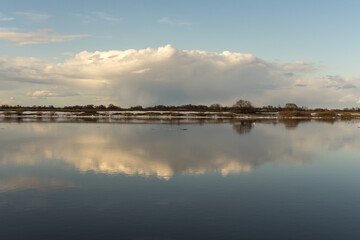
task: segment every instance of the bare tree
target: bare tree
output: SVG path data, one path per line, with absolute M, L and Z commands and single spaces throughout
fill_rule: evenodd
M 253 108 L 253 107 L 250 101 L 241 99 L 237 101 L 233 106 L 235 108 Z
M 222 108 L 223 107 L 219 104 L 212 104 L 210 107 L 211 110 L 221 110 Z
M 251 102 L 247 100 L 239 99 L 233 106 L 233 110 L 237 111 L 235 112 L 246 113 L 252 113 L 254 112 L 254 108 Z
M 298 106 L 294 103 L 287 103 L 284 108 L 286 109 L 293 110 L 298 109 Z

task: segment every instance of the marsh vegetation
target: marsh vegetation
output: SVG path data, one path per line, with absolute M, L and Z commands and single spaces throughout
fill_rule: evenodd
M 76 118 L 100 118 L 121 119 L 126 118 L 149 119 L 175 119 L 173 118 L 183 119 L 202 118 L 207 119 L 211 118 L 216 119 L 271 119 L 296 118 L 340 118 L 345 119 L 360 118 L 360 108 L 344 109 L 310 109 L 306 107 L 299 107 L 293 103 L 288 103 L 281 107 L 280 105 L 276 107 L 269 105 L 261 107 L 254 107 L 250 101 L 240 99 L 236 103 L 231 106 L 223 106 L 219 104 L 211 104 L 210 106 L 202 105 L 194 105 L 190 104 L 186 105 L 174 106 L 159 105 L 148 107 L 136 106 L 125 108 L 110 104 L 107 107 L 103 105 L 78 105 L 61 107 L 47 106 L 35 106 L 29 107 L 17 105 L 15 106 L 4 105 L 0 106 L 0 118 L 38 118 L 43 119 Z

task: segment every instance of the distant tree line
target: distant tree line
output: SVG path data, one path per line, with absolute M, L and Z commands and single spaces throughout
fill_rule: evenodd
M 261 107 L 254 107 L 250 101 L 241 99 L 231 106 L 222 106 L 221 104 L 201 105 L 195 105 L 191 104 L 175 106 L 171 105 L 159 105 L 147 107 L 144 107 L 140 105 L 134 106 L 127 108 L 122 107 L 112 104 L 107 105 L 109 106 L 101 105 L 95 105 L 91 104 L 85 105 L 77 105 L 61 107 L 55 107 L 52 105 L 44 106 L 39 106 L 3 105 L 0 106 L 0 110 L 12 110 L 19 109 L 31 111 L 40 111 L 38 110 L 47 111 L 53 111 L 57 110 L 66 111 L 190 111 L 203 112 L 207 111 L 218 112 L 226 112 L 243 113 L 250 114 L 260 112 L 268 112 L 291 111 L 311 111 L 320 112 L 329 110 L 324 108 L 309 109 L 306 107 L 299 107 L 294 103 L 286 103 L 283 107 L 279 105 L 277 106 L 268 105 Z M 360 108 L 354 108 L 334 109 L 332 110 L 339 111 L 360 112 Z

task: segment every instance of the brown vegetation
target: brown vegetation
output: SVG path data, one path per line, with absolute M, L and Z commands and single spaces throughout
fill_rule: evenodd
M 337 116 L 337 113 L 333 110 L 328 110 L 330 111 L 325 111 L 316 113 L 316 116 L 324 118 L 333 118 Z
M 268 105 L 260 108 L 254 107 L 250 101 L 241 99 L 231 106 L 223 106 L 217 103 L 212 104 L 208 106 L 204 105 L 195 105 L 191 104 L 176 106 L 159 105 L 148 107 L 144 107 L 139 105 L 127 108 L 123 108 L 110 103 L 107 107 L 104 105 L 95 105 L 91 104 L 80 106 L 82 105 L 67 106 L 60 108 L 52 106 L 38 106 L 26 107 L 18 105 L 14 106 L 4 105 L 0 106 L 0 109 L 5 117 L 11 116 L 19 118 L 29 115 L 34 115 L 34 113 L 27 113 L 24 111 L 30 111 L 35 112 L 36 117 L 40 118 L 44 115 L 54 119 L 55 111 L 68 112 L 67 116 L 105 116 L 126 116 L 130 118 L 132 116 L 146 116 L 154 118 L 158 116 L 166 117 L 167 116 L 176 118 L 177 117 L 217 118 L 254 117 L 267 115 L 267 117 L 294 118 L 309 118 L 313 116 L 320 118 L 340 118 L 345 119 L 360 118 L 360 108 L 355 108 L 339 110 L 339 109 L 332 110 L 324 109 L 308 109 L 305 107 L 299 107 L 294 103 L 287 103 L 284 107 Z M 44 112 L 49 112 L 49 114 L 44 114 Z
M 311 117 L 311 113 L 310 112 L 294 110 L 287 110 L 279 112 L 279 116 L 284 117 Z

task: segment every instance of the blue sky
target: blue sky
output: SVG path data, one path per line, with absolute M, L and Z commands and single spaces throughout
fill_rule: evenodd
M 325 105 L 355 107 L 360 98 L 356 93 L 359 74 L 357 65 L 360 54 L 360 34 L 357 30 L 357 24 L 360 20 L 360 2 L 355 1 L 199 1 L 23 1 L 2 1 L 0 12 L 0 57 L 12 60 L 21 57 L 38 59 L 43 64 L 61 64 L 68 59 L 83 51 L 91 52 L 117 50 L 140 49 L 164 47 L 169 44 L 178 51 L 195 50 L 220 54 L 224 51 L 251 54 L 262 61 L 273 64 L 286 64 L 301 62 L 312 65 L 311 70 L 307 66 L 303 73 L 299 69 L 293 74 L 298 77 L 287 80 L 298 86 L 314 84 L 308 92 L 314 93 L 316 87 L 320 91 L 336 89 L 326 95 L 337 95 L 332 99 L 310 101 L 304 89 L 304 96 L 290 96 L 286 98 L 308 105 L 321 106 Z M 30 98 L 33 104 L 48 103 L 59 105 L 88 101 L 98 103 L 117 102 L 121 104 L 125 100 L 112 97 L 112 93 L 105 89 L 101 89 L 102 97 L 96 100 L 95 94 L 88 89 L 66 86 L 61 81 L 29 84 L 39 80 L 40 76 L 35 77 L 38 80 L 25 79 L 26 87 L 15 86 L 14 81 L 20 83 L 24 77 L 23 73 L 16 77 L 9 75 L 8 70 L 0 68 L 1 84 L 6 85 L 0 92 L 0 102 L 27 103 L 26 97 Z M 284 104 L 285 99 L 279 98 L 280 92 L 274 90 L 272 99 L 266 87 L 258 93 L 240 92 L 239 97 L 247 96 L 255 103 Z M 163 100 L 151 96 L 143 97 L 142 100 L 129 98 L 125 105 L 172 102 L 168 95 L 161 93 Z M 186 103 L 191 100 L 207 103 L 212 99 L 185 97 L 189 94 L 180 92 L 181 97 L 172 103 Z M 234 95 L 228 97 L 218 96 L 213 98 L 224 104 L 229 103 L 238 97 Z M 30 93 L 46 90 L 54 93 L 52 97 L 45 95 L 37 99 Z M 30 38 L 36 42 L 29 42 L 27 36 L 12 34 L 33 34 Z M 133 94 L 137 96 L 138 86 L 128 90 Z M 138 81 L 142 83 L 148 77 L 145 73 Z M 240 80 L 236 77 L 237 81 L 248 81 L 243 73 Z M 161 84 L 157 87 L 165 86 L 164 91 L 172 87 Z M 275 89 L 273 81 L 266 85 Z M 107 88 L 112 89 L 114 83 L 108 83 Z M 229 76 L 229 82 L 224 81 L 224 85 L 233 83 Z M 340 85 L 333 86 L 334 79 Z M 62 93 L 55 93 L 56 89 L 61 89 Z M 344 96 L 349 96 L 344 100 L 338 101 Z M 195 70 L 193 77 L 199 77 Z M 114 84 L 121 88 L 122 84 Z

